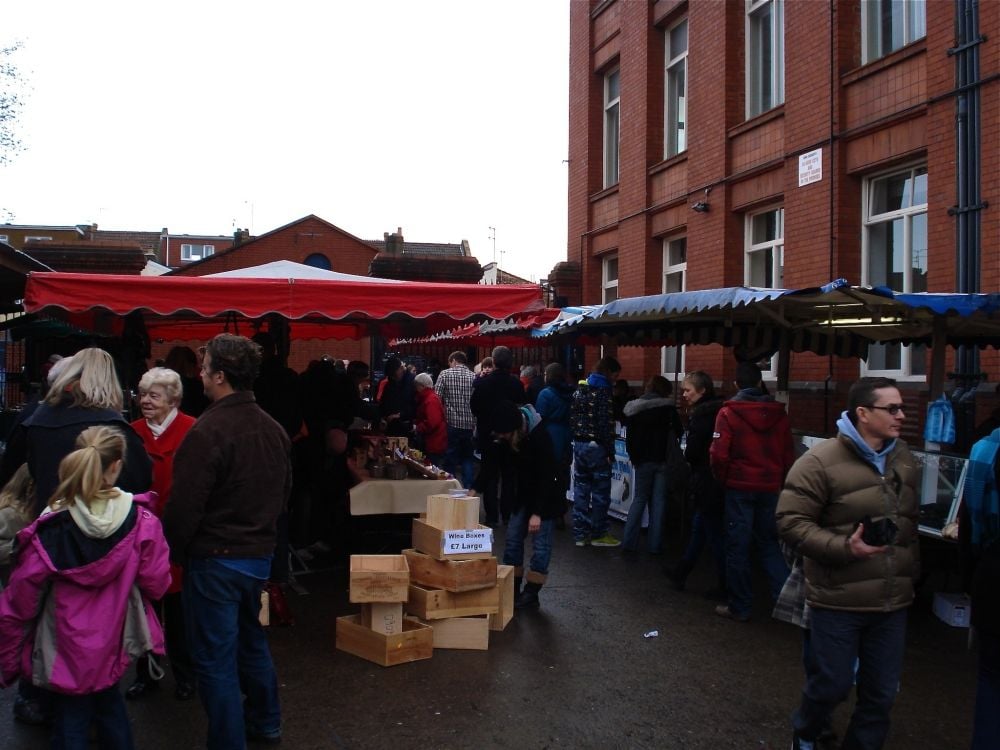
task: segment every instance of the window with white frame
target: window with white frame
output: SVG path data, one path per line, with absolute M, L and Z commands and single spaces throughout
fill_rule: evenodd
M 615 69 L 604 76 L 604 187 L 609 187 L 618 183 L 619 179 L 620 104 L 620 71 Z
M 686 291 L 686 236 L 663 240 L 663 267 L 662 292 L 667 294 Z M 667 346 L 661 348 L 661 358 L 662 372 L 669 376 L 674 373 L 685 373 L 684 346 Z
M 862 246 L 862 283 L 873 286 L 886 286 L 897 292 L 924 292 L 928 289 L 927 168 L 922 165 L 865 180 L 864 186 L 864 220 Z M 926 347 L 895 344 L 871 344 L 865 371 L 871 374 L 883 374 L 895 377 L 922 377 L 926 375 Z
M 863 59 L 864 63 L 870 62 L 886 55 L 926 35 L 926 0 L 861 0 L 861 24 Z
M 747 85 L 746 112 L 748 119 L 784 103 L 783 28 L 783 0 L 746 0 L 746 69 Z
M 745 269 L 745 282 L 748 286 L 768 288 L 783 288 L 783 230 L 784 208 L 776 208 L 749 215 L 746 220 L 745 245 L 746 250 Z
M 618 299 L 618 255 L 613 255 L 604 258 L 602 261 L 602 302 L 607 303 L 612 302 Z
M 8 243 L 9 239 L 7 235 L 0 235 L 0 242 Z
M 208 244 L 185 244 L 181 244 L 181 259 L 184 261 L 196 261 L 210 256 L 214 254 L 214 245 Z
M 687 18 L 665 31 L 665 111 L 664 158 L 669 158 L 686 150 L 686 121 L 688 29 Z

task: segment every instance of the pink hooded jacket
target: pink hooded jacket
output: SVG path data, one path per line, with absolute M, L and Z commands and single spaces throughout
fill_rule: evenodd
M 147 601 L 161 598 L 170 583 L 167 546 L 159 521 L 147 507 L 153 498 L 149 494 L 132 497 L 132 506 L 119 528 L 105 538 L 93 538 L 85 535 L 66 509 L 42 516 L 17 535 L 15 565 L 8 588 L 0 594 L 0 685 L 9 685 L 23 674 L 35 684 L 60 693 L 79 695 L 100 691 L 117 683 L 129 664 L 130 656 L 149 650 L 163 654 L 163 630 Z

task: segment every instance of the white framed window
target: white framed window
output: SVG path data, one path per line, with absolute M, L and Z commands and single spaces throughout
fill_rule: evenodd
M 185 244 L 181 244 L 181 261 L 194 261 L 203 259 L 214 254 L 214 245 L 208 244 Z
M 664 158 L 669 158 L 686 150 L 686 123 L 688 28 L 688 23 L 686 18 L 665 31 L 665 107 Z
M 746 112 L 748 119 L 784 103 L 783 22 L 783 0 L 746 0 Z
M 783 288 L 783 230 L 784 208 L 775 208 L 765 211 L 748 215 L 746 219 L 745 242 L 745 282 L 746 286 L 769 288 Z
M 928 259 L 927 206 L 927 169 L 923 164 L 903 170 L 871 177 L 863 184 L 862 283 L 873 286 L 886 286 L 897 292 L 927 292 Z M 870 346 L 868 360 L 862 367 L 866 374 L 923 380 L 926 375 L 926 347 L 921 345 L 879 344 Z
M 7 235 L 0 235 L 0 242 L 4 242 L 5 243 L 9 242 L 9 239 Z
M 686 237 L 676 237 L 663 240 L 663 269 L 662 292 L 666 294 L 686 291 Z M 669 380 L 673 373 L 685 373 L 685 348 L 681 346 L 666 346 L 661 348 L 661 370 Z
M 926 0 L 861 0 L 861 25 L 863 62 L 867 63 L 884 56 L 926 35 Z
M 617 184 L 619 180 L 620 107 L 620 71 L 616 69 L 604 75 L 604 158 L 603 162 L 604 170 L 604 180 L 603 184 L 605 188 Z
M 602 303 L 607 303 L 612 302 L 618 299 L 618 255 L 612 255 L 602 259 Z

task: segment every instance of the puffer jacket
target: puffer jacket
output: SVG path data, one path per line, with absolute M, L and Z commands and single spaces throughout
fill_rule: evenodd
M 654 393 L 647 393 L 642 396 L 627 403 L 624 408 L 624 418 L 627 429 L 626 438 L 626 447 L 630 461 L 634 465 L 650 462 L 657 463 L 666 463 L 670 454 L 669 441 L 677 442 L 683 430 L 673 399 L 658 396 Z
M 573 442 L 595 442 L 604 448 L 609 457 L 614 456 L 615 444 L 615 429 L 612 398 L 612 384 L 607 378 L 599 373 L 594 372 L 589 375 L 586 381 L 580 384 L 573 396 L 570 419 Z
M 914 581 L 919 575 L 917 468 L 915 460 L 905 443 L 898 439 L 886 459 L 884 475 L 863 458 L 850 438 L 841 434 L 813 447 L 796 462 L 789 473 L 776 512 L 777 527 L 781 538 L 803 556 L 809 605 L 816 607 L 859 612 L 890 612 L 909 606 L 914 596 Z M 873 520 L 889 517 L 899 526 L 896 542 L 884 553 L 865 559 L 854 558 L 847 543 L 857 524 L 866 514 Z
M 726 402 L 717 415 L 713 440 L 710 450 L 710 460 L 713 474 L 725 488 L 753 492 L 779 492 L 786 474 L 794 460 L 794 450 L 789 421 L 784 405 L 752 388 L 739 392 L 735 398 Z
M 133 587 L 146 599 L 158 600 L 169 585 L 168 550 L 158 519 L 147 506 L 150 496 L 137 496 L 120 527 L 106 538 L 90 538 L 76 525 L 68 509 L 43 515 L 16 536 L 15 567 L 8 587 L 0 595 L 0 684 L 9 685 L 20 676 L 30 677 L 35 684 L 59 693 L 81 695 L 103 690 L 117 683 L 129 666 L 130 617 L 135 598 Z M 152 651 L 163 654 L 163 632 L 152 608 L 145 608 Z

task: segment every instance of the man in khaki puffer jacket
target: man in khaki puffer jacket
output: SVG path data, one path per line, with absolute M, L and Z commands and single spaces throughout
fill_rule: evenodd
M 899 436 L 904 417 L 902 399 L 894 381 L 887 378 L 861 378 L 849 391 L 848 408 L 837 422 L 840 434 L 813 447 L 792 466 L 779 501 L 776 516 L 780 536 L 803 557 L 811 622 L 806 660 L 806 681 L 800 706 L 793 716 L 794 748 L 810 749 L 833 709 L 846 698 L 853 683 L 855 659 L 861 660 L 857 676 L 858 700 L 844 740 L 843 748 L 882 748 L 889 728 L 889 715 L 898 686 L 904 650 L 907 608 L 914 598 L 913 583 L 919 573 L 917 470 L 915 460 Z M 899 528 L 894 539 L 877 546 L 865 543 L 862 519 L 868 515 L 876 523 L 887 517 Z

